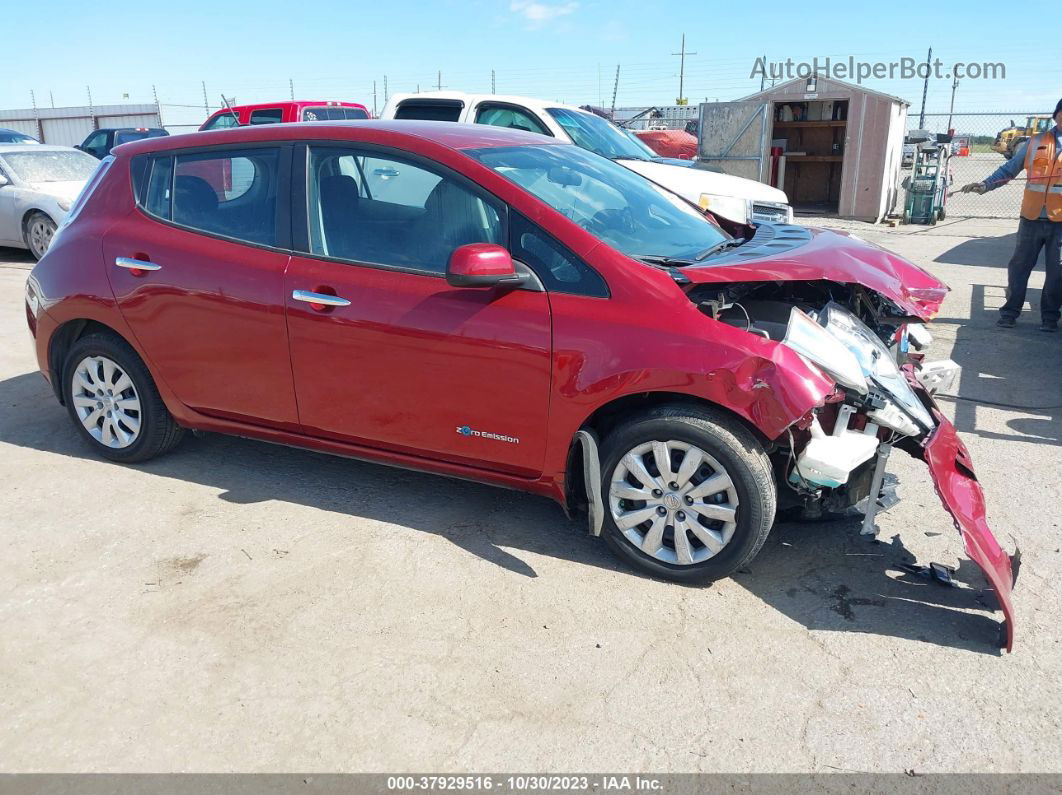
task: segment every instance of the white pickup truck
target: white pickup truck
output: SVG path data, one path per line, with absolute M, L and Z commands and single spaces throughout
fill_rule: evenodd
M 562 139 L 611 159 L 700 206 L 739 223 L 792 223 L 793 214 L 785 192 L 759 182 L 699 168 L 691 161 L 659 157 L 637 138 L 599 116 L 576 107 L 519 96 L 477 95 L 455 91 L 391 95 L 381 114 L 381 118 L 477 123 L 525 130 Z

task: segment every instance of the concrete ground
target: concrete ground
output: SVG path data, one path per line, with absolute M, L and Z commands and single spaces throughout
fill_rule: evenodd
M 779 526 L 747 572 L 705 588 L 678 587 L 633 574 L 546 499 L 233 438 L 189 438 L 173 454 L 140 466 L 119 466 L 91 456 L 35 369 L 23 311 L 23 283 L 31 263 L 22 253 L 0 250 L 0 535 L 7 573 L 0 579 L 0 769 L 7 771 L 1062 771 L 1060 467 L 1062 456 L 1062 337 L 1038 333 L 1030 317 L 1009 333 L 994 329 L 1014 224 L 950 222 L 892 230 L 833 222 L 911 257 L 954 287 L 935 329 L 934 356 L 951 356 L 966 368 L 959 391 L 970 398 L 1045 408 L 1011 409 L 948 401 L 987 493 L 990 523 L 1005 546 L 1020 544 L 1025 560 L 1016 592 L 1017 628 L 1015 654 L 1001 656 L 994 644 L 998 613 L 919 463 L 897 453 L 892 462 L 905 501 L 880 518 L 880 544 L 859 537 L 857 521 Z M 908 560 L 956 565 L 963 588 L 950 591 L 903 572 L 897 565 Z

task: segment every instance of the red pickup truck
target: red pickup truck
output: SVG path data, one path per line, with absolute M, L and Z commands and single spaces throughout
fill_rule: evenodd
M 367 109 L 363 104 L 337 101 L 310 101 L 304 100 L 242 105 L 224 108 L 214 113 L 201 125 L 200 130 L 212 130 L 230 127 L 288 122 L 309 121 L 330 121 L 364 119 L 371 118 Z

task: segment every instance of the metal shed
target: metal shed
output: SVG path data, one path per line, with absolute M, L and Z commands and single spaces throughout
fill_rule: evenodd
M 831 78 L 819 76 L 791 80 L 733 102 L 701 104 L 699 118 L 699 161 L 735 175 L 752 178 L 784 189 L 796 211 L 808 214 L 829 214 L 876 222 L 893 210 L 897 197 L 908 101 Z
M 114 127 L 160 127 L 160 118 L 157 106 L 153 104 L 123 104 L 117 105 L 83 106 L 52 108 L 38 108 L 7 110 L 0 110 L 0 127 L 14 129 L 37 138 L 43 143 L 70 146 L 82 143 L 89 133 L 96 129 Z

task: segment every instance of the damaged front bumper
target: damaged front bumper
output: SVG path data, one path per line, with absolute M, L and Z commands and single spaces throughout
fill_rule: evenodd
M 988 526 L 983 492 L 974 472 L 969 452 L 959 437 L 954 425 L 940 412 L 932 398 L 909 368 L 904 368 L 911 383 L 936 420 L 937 426 L 917 448 L 912 447 L 907 450 L 926 462 L 937 493 L 960 534 L 967 554 L 981 568 L 994 591 L 1004 616 L 1000 639 L 1001 644 L 1008 652 L 1012 651 L 1014 631 L 1014 616 L 1011 595 L 1021 555 L 1016 551 L 1013 557 L 1003 550 Z

